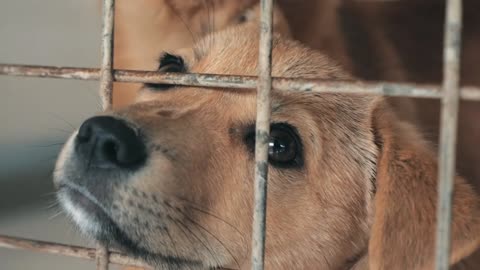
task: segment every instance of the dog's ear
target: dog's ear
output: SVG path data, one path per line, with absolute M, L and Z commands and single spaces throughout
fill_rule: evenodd
M 373 215 L 368 255 L 370 270 L 386 269 L 390 270 L 401 269 L 432 269 L 434 264 L 437 203 L 438 166 L 436 154 L 413 127 L 398 120 L 383 98 L 375 101 L 371 110 L 372 129 L 379 152 L 377 164 L 376 190 L 373 207 Z M 470 185 L 461 177 L 456 177 L 454 184 L 455 191 L 453 197 L 452 244 L 450 262 L 453 264 L 470 255 L 478 246 L 480 242 L 480 201 L 478 196 Z

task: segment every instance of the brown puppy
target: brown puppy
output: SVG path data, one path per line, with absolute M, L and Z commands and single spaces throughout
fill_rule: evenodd
M 115 39 L 114 62 L 115 68 L 122 69 L 145 70 L 156 70 L 158 58 L 163 52 L 192 47 L 195 42 L 211 32 L 218 31 L 230 26 L 241 24 L 258 23 L 259 15 L 259 9 L 258 0 L 237 0 L 233 1 L 217 0 L 145 0 L 139 1 L 121 0 L 116 3 L 115 18 Z M 114 83 L 113 107 L 121 107 L 133 102 L 137 91 L 142 85 L 130 83 Z M 288 24 L 277 6 L 274 10 L 274 27 L 276 31 L 285 35 L 289 33 Z
M 253 192 L 253 160 L 255 101 L 255 90 L 218 90 L 202 88 L 148 85 L 141 91 L 135 104 L 88 119 L 67 142 L 59 158 L 55 172 L 55 182 L 62 205 L 84 233 L 147 261 L 159 269 L 205 269 L 217 267 L 249 269 Z M 437 163 L 435 154 L 413 127 L 398 120 L 383 98 L 369 95 L 325 94 L 307 92 L 273 91 L 272 96 L 272 119 L 269 161 L 270 173 L 268 198 L 266 268 L 272 269 L 432 269 L 436 207 Z M 244 26 L 213 35 L 191 49 L 180 50 L 174 55 L 163 55 L 159 70 L 230 74 L 255 75 L 257 67 L 258 37 L 257 27 Z M 275 76 L 334 79 L 349 79 L 348 75 L 323 55 L 305 48 L 298 43 L 275 36 L 273 43 L 273 72 Z M 456 177 L 453 216 L 453 243 L 451 263 L 455 264 L 473 252 L 480 242 L 480 199 L 462 178 Z

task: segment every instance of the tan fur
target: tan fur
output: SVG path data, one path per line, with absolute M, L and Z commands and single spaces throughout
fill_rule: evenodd
M 197 0 L 193 1 L 187 0 L 119 0 L 116 5 L 114 65 L 119 69 L 144 70 L 156 70 L 158 57 L 165 51 L 191 47 L 194 43 L 211 32 L 218 31 L 234 25 L 248 23 L 258 23 L 259 15 L 259 7 L 256 0 Z M 113 102 L 114 107 L 121 107 L 131 103 L 141 85 L 130 83 L 115 83 Z M 285 34 L 289 33 L 288 25 L 279 9 L 275 7 L 274 16 L 275 20 L 274 25 L 275 31 Z
M 273 91 L 272 96 L 272 122 L 287 122 L 298 130 L 303 145 L 304 165 L 298 168 L 280 168 L 270 165 L 267 219 L 266 269 L 353 269 L 357 270 L 396 269 L 428 269 L 432 268 L 436 209 L 437 163 L 434 152 L 411 125 L 400 121 L 384 98 L 368 95 L 303 93 Z M 200 261 L 201 264 L 180 269 L 205 269 L 216 266 L 238 269 L 250 269 L 250 259 L 253 192 L 253 156 L 246 147 L 244 140 L 246 129 L 254 123 L 256 113 L 255 90 L 220 90 L 191 87 L 178 87 L 158 92 L 147 88 L 141 90 L 135 103 L 124 108 L 105 113 L 125 120 L 145 135 L 149 156 L 146 165 L 131 174 L 117 173 L 113 178 L 97 179 L 95 189 L 90 190 L 94 195 L 108 188 L 111 201 L 99 195 L 97 199 L 116 223 L 136 244 L 152 253 L 176 256 Z M 247 25 L 229 29 L 206 38 L 193 49 L 184 49 L 177 51 L 188 64 L 190 72 L 253 75 L 257 73 L 258 35 L 257 27 Z M 273 41 L 273 76 L 349 80 L 349 75 L 325 56 L 278 35 Z M 451 264 L 455 264 L 472 253 L 480 244 L 480 198 L 462 177 L 456 177 L 455 184 Z M 87 177 L 88 172 L 76 170 L 72 138 L 62 151 L 55 174 L 55 184 L 60 186 L 76 177 Z M 178 269 L 167 262 L 148 257 L 159 268 Z M 169 230 L 156 229 L 157 225 L 165 226 Z M 110 187 L 109 181 L 117 183 Z
M 379 158 L 378 185 L 378 194 L 375 199 L 377 205 L 382 205 L 376 211 L 369 250 L 370 256 L 375 259 L 370 259 L 371 269 L 432 269 L 434 265 L 432 260 L 435 235 L 434 230 L 436 224 L 437 174 L 438 167 L 435 154 L 428 145 L 410 125 L 399 123 L 393 125 L 391 112 L 377 112 L 375 116 L 378 130 L 385 143 L 383 144 L 384 152 Z M 471 214 L 479 212 L 477 196 L 464 179 L 457 177 L 455 181 L 454 210 L 453 236 L 453 253 L 450 261 L 454 263 L 469 255 L 478 247 L 479 241 L 470 239 L 469 236 L 478 234 L 478 228 L 472 228 L 469 224 L 480 222 L 479 217 Z M 406 235 L 418 235 L 418 239 L 414 240 Z

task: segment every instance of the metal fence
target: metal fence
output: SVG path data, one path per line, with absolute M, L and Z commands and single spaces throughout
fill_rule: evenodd
M 115 0 L 103 0 L 102 62 L 100 69 L 17 65 L 0 64 L 0 75 L 24 76 L 87 80 L 100 80 L 100 93 L 103 109 L 109 109 L 112 103 L 112 91 L 113 81 L 170 84 L 224 88 L 250 89 L 258 87 L 257 106 L 255 160 L 254 207 L 252 245 L 252 269 L 264 269 L 266 213 L 267 207 L 266 203 L 268 175 L 268 144 L 270 116 L 270 89 L 323 92 L 370 93 L 388 96 L 400 96 L 442 99 L 439 165 L 439 176 L 438 221 L 436 237 L 436 270 L 444 270 L 449 269 L 450 239 L 453 185 L 455 170 L 455 149 L 459 99 L 480 101 L 480 89 L 475 87 L 460 87 L 459 82 L 462 18 L 462 0 L 447 0 L 444 36 L 444 46 L 443 61 L 444 65 L 442 86 L 428 85 L 400 84 L 381 82 L 374 83 L 348 82 L 276 78 L 271 77 L 273 0 L 260 0 L 261 7 L 259 59 L 259 70 L 258 77 L 205 74 L 162 74 L 150 71 L 113 70 L 113 36 Z M 93 260 L 97 261 L 97 270 L 107 270 L 109 263 L 148 267 L 142 262 L 119 253 L 110 251 L 105 246 L 99 246 L 95 249 L 5 236 L 0 236 L 0 247 L 32 250 Z

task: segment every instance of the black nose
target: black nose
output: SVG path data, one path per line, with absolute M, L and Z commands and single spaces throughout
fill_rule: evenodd
M 127 125 L 126 122 L 109 116 L 97 116 L 87 120 L 81 125 L 76 138 L 76 150 L 81 159 L 85 161 L 88 166 L 100 168 L 134 168 L 142 165 L 146 158 L 146 149 L 145 145 L 135 130 Z

